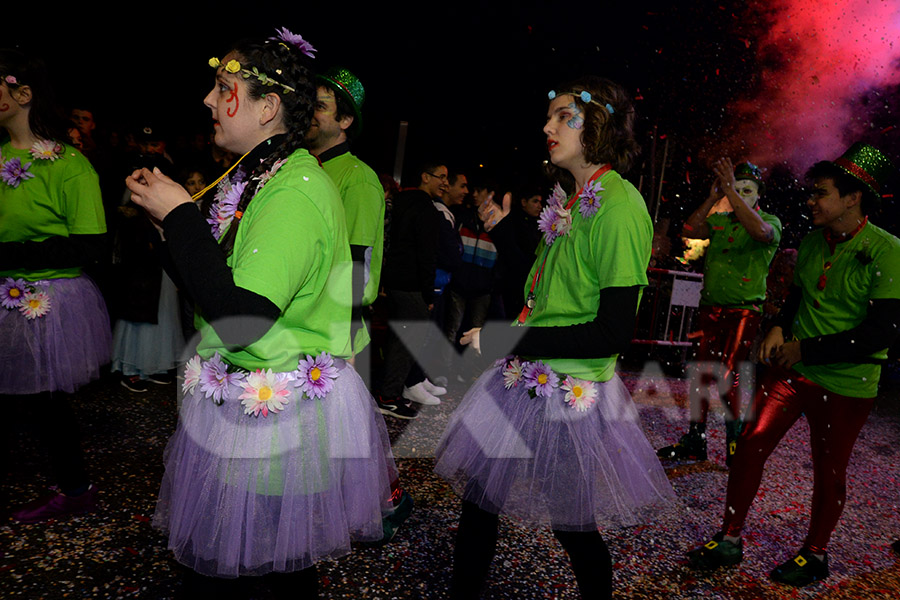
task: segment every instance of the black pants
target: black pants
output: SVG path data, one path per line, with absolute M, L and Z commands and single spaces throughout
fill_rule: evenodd
M 454 563 L 450 596 L 451 600 L 477 600 L 488 575 L 489 569 L 494 556 L 497 541 L 499 517 L 464 500 L 454 552 Z M 610 553 L 599 531 L 569 532 L 554 529 L 553 532 L 569 556 L 582 600 L 612 599 L 612 563 Z
M 385 398 L 401 396 L 403 386 L 410 387 L 424 381 L 425 375 L 417 359 L 421 358 L 424 342 L 415 348 L 408 348 L 391 329 L 403 321 L 414 321 L 427 322 L 430 318 L 429 310 L 421 293 L 393 290 L 386 290 L 389 311 L 387 340 L 381 393 Z
M 16 406 L 16 414 L 9 413 L 0 420 L 4 425 L 0 464 L 5 479 L 7 474 L 11 469 L 12 451 L 11 444 L 19 427 L 33 430 L 47 455 L 53 479 L 64 494 L 84 489 L 89 483 L 80 438 L 80 432 L 69 395 L 61 392 L 45 392 L 40 394 L 17 396 L 1 395 L 0 400 L 6 407 Z

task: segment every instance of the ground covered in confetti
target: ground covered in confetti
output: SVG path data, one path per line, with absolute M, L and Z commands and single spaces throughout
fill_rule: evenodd
M 666 471 L 683 505 L 680 510 L 660 515 L 658 523 L 605 533 L 615 560 L 616 598 L 718 599 L 809 598 L 857 600 L 900 597 L 900 559 L 888 546 L 900 533 L 900 491 L 897 484 L 900 449 L 900 385 L 892 377 L 858 441 L 849 470 L 848 504 L 830 545 L 831 578 L 800 591 L 769 582 L 767 572 L 794 553 L 805 535 L 812 478 L 805 422 L 798 422 L 772 456 L 745 531 L 745 558 L 741 567 L 703 575 L 685 568 L 684 552 L 714 534 L 722 511 L 727 475 L 720 415 L 709 426 L 711 460 L 702 463 L 669 465 Z M 70 520 L 31 525 L 4 522 L 0 528 L 0 598 L 169 598 L 178 584 L 180 569 L 166 550 L 164 537 L 149 525 L 162 472 L 162 453 L 177 418 L 174 386 L 155 386 L 146 394 L 132 394 L 108 377 L 85 388 L 74 398 L 91 470 L 101 491 L 102 511 Z M 449 581 L 452 549 L 460 502 L 432 472 L 434 443 L 464 390 L 452 387 L 442 406 L 424 408 L 415 422 L 388 420 L 403 481 L 416 499 L 415 511 L 391 544 L 379 549 L 358 549 L 348 557 L 319 565 L 323 599 L 445 598 Z M 502 519 L 500 544 L 485 599 L 576 599 L 578 595 L 564 554 L 548 530 L 530 531 Z M 686 384 L 681 378 L 656 376 L 648 371 L 622 373 L 634 395 L 650 442 L 657 448 L 678 439 L 685 419 Z M 17 464 L 11 476 L 12 502 L 27 501 L 48 485 L 41 456 L 27 430 L 15 441 Z M 268 598 L 268 591 L 260 585 L 254 589 L 255 598 Z

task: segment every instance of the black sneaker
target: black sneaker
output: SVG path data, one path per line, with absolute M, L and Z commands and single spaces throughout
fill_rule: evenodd
M 896 540 L 891 544 L 892 550 L 898 554 L 900 554 L 900 540 Z
M 142 380 L 139 376 L 135 375 L 133 376 L 123 376 L 120 380 L 120 384 L 131 392 L 140 393 L 147 392 L 149 388 L 146 381 Z
M 417 417 L 417 411 L 410 407 L 410 403 L 401 397 L 390 399 L 384 399 L 378 395 L 376 402 L 378 409 L 382 414 L 392 416 L 401 419 L 409 420 Z
M 161 372 L 163 373 L 158 373 L 147 376 L 146 381 L 156 384 L 161 385 L 169 385 L 175 382 L 174 377 L 167 372 Z
M 797 587 L 803 587 L 817 581 L 823 580 L 829 576 L 828 559 L 827 554 L 822 561 L 807 549 L 803 547 L 795 557 L 781 564 L 770 573 L 770 578 L 777 582 Z
M 364 547 L 377 547 L 384 546 L 392 540 L 401 526 L 408 518 L 413 510 L 414 502 L 412 497 L 407 491 L 403 490 L 400 501 L 391 514 L 384 516 L 382 520 L 383 528 L 383 535 L 382 539 L 374 542 L 362 542 L 360 545 Z

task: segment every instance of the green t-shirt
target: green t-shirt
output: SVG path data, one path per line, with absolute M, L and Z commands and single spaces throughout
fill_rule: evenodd
M 97 173 L 87 159 L 74 147 L 64 145 L 61 156 L 55 160 L 33 158 L 29 150 L 16 149 L 8 142 L 0 146 L 3 163 L 17 157 L 23 164 L 32 163 L 27 171 L 35 176 L 22 181 L 16 188 L 0 181 L 0 242 L 41 241 L 54 236 L 67 237 L 72 234 L 102 234 L 106 232 L 106 225 Z M 19 269 L 0 271 L 0 277 L 14 277 L 33 281 L 42 279 L 78 277 L 82 269 L 76 268 L 27 270 Z
M 271 329 L 260 339 L 244 348 L 229 351 L 200 314 L 196 320 L 203 337 L 197 351 L 208 359 L 216 350 L 228 362 L 246 369 L 269 368 L 279 373 L 295 369 L 299 358 L 326 351 L 337 357 L 350 357 L 351 283 L 351 260 L 342 204 L 336 186 L 306 150 L 298 150 L 292 154 L 249 204 L 240 223 L 232 253 L 228 260 L 236 285 L 266 297 L 281 309 L 281 314 Z
M 709 216 L 706 220 L 710 233 L 710 242 L 706 252 L 703 287 L 701 291 L 701 304 L 705 305 L 752 309 L 760 311 L 766 296 L 766 282 L 770 264 L 776 252 L 782 236 L 782 225 L 777 217 L 760 210 L 758 215 L 774 229 L 774 236 L 771 242 L 755 241 L 731 213 L 717 213 Z
M 866 317 L 869 299 L 900 299 L 900 239 L 869 223 L 851 239 L 837 245 L 832 254 L 821 230 L 809 233 L 800 244 L 794 275 L 794 283 L 802 289 L 802 302 L 792 325 L 792 334 L 797 340 L 846 331 L 859 325 Z M 839 363 L 824 365 L 804 365 L 801 361 L 794 366 L 795 370 L 814 382 L 835 393 L 852 397 L 871 398 L 876 396 L 881 367 L 874 363 L 861 364 Z M 826 273 L 827 281 L 823 290 L 817 288 L 827 262 L 833 263 Z M 872 359 L 887 359 L 887 348 L 873 354 Z
M 323 168 L 336 184 L 342 199 L 347 222 L 349 244 L 371 248 L 367 253 L 363 306 L 371 305 L 377 297 L 382 264 L 385 205 L 384 191 L 376 173 L 362 161 L 348 151 L 323 163 Z M 354 352 L 359 352 L 371 341 L 364 323 L 358 332 L 353 344 Z
M 613 170 L 600 177 L 602 188 L 600 206 L 596 214 L 586 220 L 580 214 L 577 201 L 572 207 L 572 228 L 568 235 L 557 238 L 549 248 L 541 241 L 537 249 L 537 259 L 526 282 L 525 293 L 529 291 L 535 274 L 547 256 L 543 274 L 535 290 L 535 307 L 525 324 L 532 326 L 557 326 L 577 324 L 593 320 L 597 314 L 601 288 L 616 287 L 645 286 L 647 282 L 647 268 L 650 258 L 653 227 L 644 201 L 637 189 Z M 613 378 L 617 356 L 589 359 L 549 359 L 543 361 L 556 371 L 591 381 L 606 381 Z

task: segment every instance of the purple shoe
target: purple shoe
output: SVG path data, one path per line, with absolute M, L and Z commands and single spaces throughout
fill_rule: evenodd
M 75 497 L 67 496 L 54 488 L 52 493 L 25 504 L 20 509 L 13 511 L 11 515 L 14 520 L 24 523 L 35 523 L 51 519 L 61 518 L 93 512 L 98 509 L 97 496 L 97 486 L 91 485 L 85 493 Z

